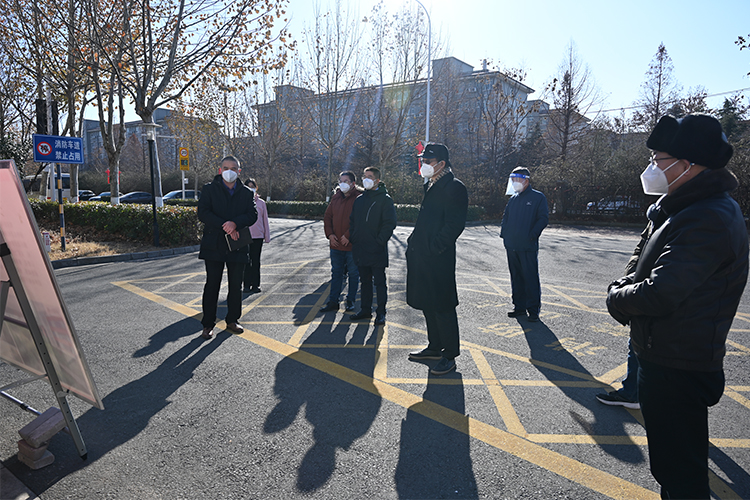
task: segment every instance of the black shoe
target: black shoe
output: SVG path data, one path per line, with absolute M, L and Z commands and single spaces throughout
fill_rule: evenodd
M 539 315 L 536 313 L 529 313 L 528 318 L 529 321 L 532 322 L 539 322 Z
M 357 321 L 366 319 L 369 320 L 372 316 L 372 314 L 364 311 L 361 311 L 357 313 L 350 316 L 350 321 Z
M 511 311 L 508 311 L 507 316 L 513 318 L 527 315 L 525 310 L 519 310 L 515 309 Z
M 408 356 L 410 360 L 437 360 L 442 359 L 442 354 L 438 351 L 425 348 L 424 350 L 418 351 L 410 352 Z
M 243 293 L 252 293 L 252 288 L 248 287 L 244 287 L 242 290 Z
M 430 370 L 430 373 L 437 376 L 444 375 L 456 369 L 456 364 L 454 359 L 448 359 L 443 357 L 438 363 L 435 367 Z
M 261 293 L 262 290 L 261 289 L 259 286 L 255 286 L 251 288 L 250 293 L 254 294 L 259 293 Z
M 335 302 L 330 302 L 320 309 L 320 312 L 325 313 L 327 312 L 338 311 L 339 307 L 339 304 Z
M 630 400 L 622 396 L 618 391 L 607 393 L 601 393 L 596 395 L 596 399 L 600 402 L 607 405 L 614 406 L 622 406 L 626 408 L 636 410 L 641 408 L 639 402 Z
M 385 316 L 384 314 L 377 314 L 374 323 L 376 325 L 383 325 L 386 323 Z
M 350 312 L 354 311 L 355 310 L 355 306 L 353 301 L 351 301 L 347 300 L 345 311 Z

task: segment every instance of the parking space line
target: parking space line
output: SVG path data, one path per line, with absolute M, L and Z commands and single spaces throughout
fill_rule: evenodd
M 316 316 L 330 292 L 330 282 L 322 293 L 321 293 L 319 298 L 305 317 L 302 322 L 288 342 L 289 345 L 299 347 L 304 336 L 309 328 L 317 327 L 322 322 L 323 318 L 322 316 L 315 321 Z
M 725 388 L 724 394 L 750 410 L 750 399 L 749 399 L 735 391 Z
M 515 435 L 522 436 L 526 436 L 526 431 L 519 418 L 513 406 L 502 387 L 496 378 L 494 373 L 487 360 L 479 349 L 468 349 L 480 373 L 486 384 L 497 410 L 505 425 L 508 431 Z
M 595 491 L 616 499 L 657 499 L 658 495 L 650 490 L 551 450 L 511 433 L 501 430 L 460 413 L 358 372 L 312 354 L 246 329 L 240 337 L 341 380 L 411 411 L 415 412 L 501 450 Z
M 389 341 L 388 336 L 388 324 L 377 327 L 377 331 L 376 344 L 377 348 L 374 361 L 373 377 L 377 379 L 384 380 L 388 377 L 387 371 L 388 349 L 389 349 L 388 344 Z

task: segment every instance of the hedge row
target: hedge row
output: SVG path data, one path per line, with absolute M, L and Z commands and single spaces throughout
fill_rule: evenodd
M 65 204 L 64 209 L 66 225 L 92 228 L 135 241 L 151 242 L 153 237 L 153 214 L 151 205 L 123 204 L 115 206 L 102 202 L 85 202 L 76 204 Z M 196 207 L 166 206 L 157 210 L 160 245 L 169 247 L 193 245 L 199 242 L 202 232 L 202 224 L 197 220 Z M 44 201 L 31 201 L 31 205 L 38 222 L 56 223 L 59 221 L 59 211 L 57 203 Z
M 151 205 L 123 204 L 115 206 L 102 202 L 85 202 L 76 204 L 65 204 L 64 209 L 66 223 L 72 226 L 89 227 L 131 240 L 147 242 L 152 241 L 153 214 Z M 186 200 L 191 206 L 184 206 L 179 199 L 180 203 L 171 203 L 157 210 L 157 220 L 159 227 L 160 245 L 165 246 L 185 246 L 199 243 L 202 232 L 202 224 L 197 218 L 197 210 L 193 200 Z M 322 218 L 327 206 L 326 202 L 271 201 L 267 203 L 268 214 L 309 218 Z M 34 200 L 30 202 L 37 221 L 49 224 L 57 224 L 59 220 L 59 210 L 56 202 Z M 396 204 L 397 220 L 403 222 L 415 222 L 419 212 L 419 206 Z M 479 220 L 484 214 L 484 208 L 470 205 L 467 217 L 470 221 Z

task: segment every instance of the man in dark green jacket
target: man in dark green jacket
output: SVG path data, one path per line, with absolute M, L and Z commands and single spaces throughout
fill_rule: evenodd
M 361 285 L 361 311 L 351 316 L 352 321 L 368 319 L 372 316 L 373 280 L 377 291 L 377 304 L 375 325 L 385 325 L 387 294 L 385 270 L 388 265 L 388 253 L 387 244 L 397 224 L 396 214 L 393 200 L 387 193 L 385 184 L 380 181 L 380 170 L 375 167 L 369 167 L 364 170 L 363 179 L 364 192 L 355 199 L 350 218 L 349 229 L 353 259 L 358 268 Z
M 455 357 L 459 355 L 459 330 L 456 311 L 458 300 L 455 271 L 456 265 L 456 241 L 465 228 L 468 205 L 468 193 L 463 183 L 455 178 L 451 170 L 448 150 L 443 144 L 427 143 L 421 155 L 421 174 L 427 181 L 424 185 L 424 196 L 415 227 L 409 238 L 406 252 L 407 266 L 407 303 L 412 307 L 423 311 L 428 331 L 428 346 L 422 350 L 409 353 L 409 359 L 417 361 L 435 359 L 440 361 L 430 370 L 433 375 L 444 375 L 456 369 Z
M 249 254 L 246 247 L 231 252 L 226 239 L 226 235 L 236 241 L 239 237 L 239 229 L 250 226 L 256 222 L 257 216 L 253 193 L 239 181 L 240 163 L 234 156 L 227 156 L 222 160 L 218 175 L 214 178 L 213 182 L 204 186 L 198 205 L 198 217 L 205 225 L 198 258 L 205 261 L 206 273 L 207 277 L 202 300 L 203 316 L 202 320 L 203 330 L 201 336 L 206 339 L 212 338 L 216 319 L 219 292 L 225 264 L 228 276 L 228 285 L 226 329 L 234 333 L 242 333 L 244 330 L 238 322 L 241 315 L 241 292 L 244 267 L 249 261 Z

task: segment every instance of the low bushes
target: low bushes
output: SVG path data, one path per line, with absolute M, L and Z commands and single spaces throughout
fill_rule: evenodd
M 122 204 L 115 206 L 102 202 L 83 202 L 75 204 L 65 204 L 64 209 L 66 225 L 92 228 L 131 240 L 147 242 L 153 241 L 153 214 L 151 205 L 129 204 Z M 160 244 L 167 247 L 194 245 L 199 243 L 203 226 L 197 217 L 197 208 L 194 200 L 179 200 L 180 204 L 170 203 L 157 210 L 157 220 L 159 228 Z M 272 215 L 319 219 L 323 217 L 327 206 L 327 202 L 272 201 L 267 203 L 268 213 Z M 59 213 L 58 204 L 54 202 L 31 200 L 31 206 L 39 223 L 54 224 L 59 223 Z M 419 212 L 419 205 L 396 205 L 397 218 L 399 222 L 415 222 Z M 484 214 L 484 208 L 470 205 L 467 218 L 468 221 L 480 220 Z

